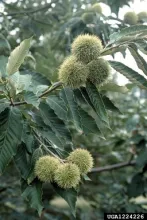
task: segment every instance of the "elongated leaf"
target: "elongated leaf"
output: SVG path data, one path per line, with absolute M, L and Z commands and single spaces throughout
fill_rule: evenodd
M 33 180 L 34 180 L 36 176 L 34 170 L 35 165 L 37 160 L 42 156 L 43 156 L 43 152 L 41 148 L 40 147 L 38 148 L 34 151 L 31 159 L 31 163 L 29 173 L 27 177 L 27 181 L 29 185 Z
M 76 102 L 75 101 L 74 94 L 72 90 L 73 89 L 67 88 L 65 88 L 61 90 L 60 95 L 61 98 L 64 102 L 67 107 L 68 111 L 67 114 L 68 120 L 72 121 L 74 124 L 77 130 L 81 130 L 80 117 L 78 110 L 78 107 Z
M 27 74 L 30 74 L 32 77 L 32 85 L 35 87 L 42 85 L 45 85 L 50 86 L 51 85 L 51 81 L 50 83 L 49 79 L 46 78 L 46 77 L 39 73 L 27 71 Z M 24 74 L 26 74 L 25 71 Z
M 27 188 L 23 191 L 22 196 L 25 200 L 27 200 L 31 207 L 37 210 L 39 214 L 40 215 L 41 215 L 43 207 L 42 204 L 42 185 L 39 181 L 37 182 L 36 182 L 31 185 L 27 186 Z
M 0 100 L 0 113 L 4 111 L 6 108 L 10 106 L 10 104 L 6 101 L 8 100 L 3 99 L 5 100 Z
M 21 44 L 12 51 L 9 58 L 7 65 L 7 72 L 10 76 L 11 75 L 18 71 L 22 63 L 23 63 L 26 56 L 29 50 L 31 41 L 32 39 L 32 37 L 28 39 L 25 39 L 25 40 L 21 42 Z
M 47 104 L 49 104 L 50 108 L 52 108 L 58 117 L 63 120 L 67 120 L 67 109 L 64 102 L 62 102 L 64 101 L 57 96 L 53 95 L 51 96 L 49 96 L 46 100 Z
M 92 133 L 98 135 L 100 137 L 102 137 L 101 131 L 100 131 L 99 127 L 98 127 L 96 122 L 94 118 L 93 118 L 85 111 L 81 108 L 79 106 L 79 112 L 81 116 L 81 122 L 84 134 L 88 135 L 88 134 Z
M 24 96 L 25 101 L 29 104 L 31 104 L 35 107 L 38 108 L 38 107 L 40 103 L 40 99 L 32 92 L 27 91 Z
M 118 107 L 116 107 L 114 103 L 113 104 L 112 100 L 110 100 L 107 96 L 103 96 L 102 98 L 106 108 L 107 109 L 111 111 L 117 112 L 120 113 L 120 109 L 119 111 Z
M 101 120 L 107 123 L 107 125 L 109 125 L 109 121 L 107 112 L 101 96 L 94 84 L 90 83 L 92 82 L 87 82 L 86 89 L 90 99 L 92 103 L 95 108 L 96 112 L 99 116 Z
M 8 108 L 0 114 L 0 173 L 2 173 L 7 165 L 15 154 L 16 154 L 18 145 L 19 145 L 21 139 L 22 129 L 23 128 L 22 123 L 22 116 L 18 108 L 12 108 L 8 109 Z
M 138 173 L 134 175 L 131 181 L 130 185 L 128 185 L 128 195 L 131 199 L 131 197 L 135 197 L 139 196 L 143 194 L 145 190 L 145 182 L 142 174 L 140 173 Z
M 3 36 L 5 35 L 0 34 L 0 46 L 1 52 L 9 50 L 8 51 L 12 50 L 11 49 L 11 47 L 9 43 L 5 37 Z
M 6 77 L 7 73 L 6 72 L 6 67 L 8 60 L 8 58 L 4 56 L 0 56 L 0 77 Z
M 26 148 L 28 152 L 28 153 L 32 153 L 33 152 L 34 144 L 35 144 L 34 137 L 31 133 L 29 125 L 28 127 L 26 123 L 23 125 L 23 131 L 21 139 L 23 143 L 24 143 Z
M 140 68 L 146 76 L 147 74 L 147 64 L 143 57 L 138 53 L 136 45 L 131 44 L 130 46 L 129 44 L 129 49 L 137 64 L 138 68 Z
M 118 72 L 119 72 L 129 79 L 132 82 L 138 85 L 138 86 L 142 86 L 147 88 L 147 81 L 142 75 L 138 74 L 139 73 L 129 67 L 127 67 L 127 66 L 120 62 L 113 61 L 109 61 L 110 65 Z
M 118 33 L 114 33 L 111 35 L 110 36 L 110 42 L 109 42 L 110 44 L 113 43 L 121 38 L 131 35 L 133 37 L 134 35 L 141 34 L 146 34 L 147 32 L 147 26 L 145 25 L 132 25 L 134 26 L 127 27 L 123 29 L 119 32 Z
M 22 178 L 25 179 L 27 178 L 30 168 L 30 164 L 28 160 L 29 158 L 29 156 L 26 151 L 24 144 L 21 144 L 18 149 L 16 154 L 14 158 L 14 163 L 15 161 L 16 166 L 18 169 L 20 173 Z
M 57 148 L 63 148 L 63 150 L 65 146 L 65 142 L 64 144 L 60 137 L 56 136 L 54 132 L 48 129 L 48 131 L 38 130 L 40 133 L 43 139 L 47 141 L 52 147 L 56 149 Z
M 100 119 L 99 114 L 98 116 L 93 105 L 91 101 L 85 88 L 81 88 L 79 89 L 74 90 L 75 97 L 77 102 L 79 106 L 79 111 L 81 119 L 81 123 L 83 130 L 85 134 L 92 133 L 94 133 L 95 132 L 98 136 L 103 138 L 104 136 L 102 130 L 101 130 L 104 125 L 105 127 L 105 122 L 103 126 L 103 122 Z M 91 123 L 89 127 L 89 129 L 85 127 L 88 126 L 89 121 Z M 86 119 L 84 122 L 84 118 Z
M 147 41 L 144 39 L 140 40 L 135 40 L 135 42 L 134 42 L 137 46 L 140 51 L 145 54 L 147 54 Z
M 68 204 L 71 209 L 71 211 L 74 217 L 76 217 L 76 206 L 77 196 L 77 192 L 76 190 L 72 188 L 73 189 L 63 189 L 59 187 L 55 184 L 52 184 L 54 188 L 54 189 L 58 195 L 60 195 Z
M 18 72 L 16 72 L 16 73 L 10 76 L 9 79 L 9 84 L 15 89 L 16 93 L 17 94 L 23 91 L 24 90 L 28 90 L 31 85 L 31 80 L 32 76 L 29 74 L 23 75 Z
M 120 86 L 114 83 L 115 82 L 110 82 L 106 84 L 104 84 L 104 85 L 100 87 L 100 91 L 106 90 L 107 91 L 115 92 L 124 93 L 128 92 L 128 88 L 125 86 Z
M 50 127 L 61 140 L 61 142 L 64 141 L 65 138 L 67 141 L 71 141 L 71 137 L 69 131 L 66 127 L 63 121 L 59 119 L 52 109 L 51 110 L 50 106 L 45 103 L 41 103 L 39 107 L 40 109 L 41 114 L 45 124 L 49 126 L 50 126 Z

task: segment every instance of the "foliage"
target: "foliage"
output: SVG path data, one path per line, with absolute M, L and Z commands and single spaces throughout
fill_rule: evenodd
M 23 209 L 18 206 L 14 196 L 6 198 L 11 191 L 16 195 L 20 196 L 19 181 L 20 177 L 21 193 L 23 198 L 29 203 L 29 207 L 36 209 L 42 218 L 47 219 L 60 216 L 72 219 L 69 211 L 61 211 L 45 202 L 54 195 L 53 190 L 68 203 L 72 213 L 75 217 L 75 208 L 78 193 L 89 201 L 90 209 L 86 219 L 101 218 L 104 212 L 145 212 L 144 206 L 135 204 L 131 199 L 141 195 L 146 196 L 146 154 L 146 113 L 145 109 L 147 84 L 146 75 L 146 62 L 140 52 L 146 53 L 147 44 L 146 40 L 147 26 L 143 24 L 129 26 L 116 17 L 96 13 L 95 17 L 91 25 L 83 22 L 82 15 L 85 11 L 80 9 L 83 2 L 64 0 L 60 1 L 53 0 L 52 2 L 35 8 L 34 1 L 18 1 L 12 4 L 4 3 L 6 14 L 0 14 L 3 19 L 1 23 L 0 50 L 0 168 L 1 175 L 6 171 L 0 184 L 1 198 L 0 209 L 2 209 L 2 218 L 6 217 L 5 206 L 15 211 L 10 213 L 10 219 L 16 219 L 20 217 L 36 219 L 36 214 L 19 199 L 18 203 L 22 205 Z M 96 87 L 93 83 L 87 80 L 86 84 L 74 89 L 63 85 L 62 82 L 57 82 L 57 71 L 65 56 L 69 55 L 71 44 L 76 36 L 84 33 L 93 34 L 101 39 L 104 48 L 97 55 L 106 59 L 106 55 L 114 56 L 118 51 L 123 54 L 128 48 L 135 60 L 138 67 L 145 75 L 140 75 L 137 71 L 115 60 L 109 60 L 112 70 L 118 72 L 128 78 L 131 82 L 125 87 L 119 87 L 113 79 L 100 87 Z M 48 155 L 58 157 L 63 162 L 76 147 L 89 149 L 93 155 L 95 167 L 100 166 L 105 168 L 107 164 L 123 163 L 127 160 L 126 165 L 126 173 L 122 170 L 117 171 L 103 172 L 103 168 L 94 168 L 89 175 L 92 181 L 86 175 L 82 175 L 80 187 L 65 189 L 54 183 L 46 186 L 38 179 L 34 170 L 36 164 L 40 157 Z M 112 12 L 118 13 L 119 8 L 129 3 L 125 0 L 121 1 L 103 1 L 111 7 Z M 58 181 L 65 185 L 61 175 L 68 173 L 65 168 L 58 173 Z M 85 219 L 84 212 L 77 208 L 77 219 Z M 71 182 L 73 187 L 80 181 L 76 168 L 77 179 Z M 137 92 L 141 93 L 144 101 L 139 100 L 135 95 Z M 112 19 L 117 21 L 116 26 L 108 24 Z M 11 168 L 19 170 L 11 174 Z M 89 1 L 84 1 L 87 9 Z M 15 36 L 9 34 L 15 30 Z M 8 181 L 12 174 L 11 183 Z M 97 2 L 91 0 L 92 4 Z M 39 4 L 40 0 L 35 2 Z

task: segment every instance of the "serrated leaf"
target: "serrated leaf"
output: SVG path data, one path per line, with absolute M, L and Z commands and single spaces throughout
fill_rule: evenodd
M 63 121 L 59 119 L 52 109 L 51 110 L 50 106 L 45 103 L 41 103 L 39 107 L 41 114 L 45 124 L 49 126 L 53 131 L 54 133 L 55 131 L 56 136 L 57 136 L 61 139 L 61 143 L 63 140 L 63 143 L 65 138 L 67 141 L 71 141 L 71 136 L 68 129 L 67 130 L 66 126 Z
M 49 96 L 46 100 L 47 104 L 51 107 L 49 108 L 52 108 L 58 117 L 62 120 L 67 120 L 67 109 L 64 102 L 62 102 L 64 101 L 57 96 L 53 95 L 51 96 Z
M 112 67 L 113 68 L 118 72 L 119 72 L 129 79 L 132 82 L 139 86 L 147 88 L 147 81 L 144 77 L 134 70 L 120 62 L 114 61 L 109 61 L 109 62 Z
M 55 133 L 48 129 L 48 131 L 38 130 L 40 133 L 43 139 L 44 138 L 54 149 L 59 148 L 63 148 L 64 150 L 65 144 L 63 142 L 63 140 L 62 142 L 60 137 L 59 139 L 59 137 L 55 135 Z
M 143 178 L 143 174 L 142 173 L 138 173 L 134 175 L 131 181 L 131 182 L 128 187 L 128 195 L 131 199 L 131 197 L 136 197 L 142 195 L 144 192 L 145 182 Z
M 6 77 L 7 75 L 6 71 L 6 67 L 8 60 L 8 58 L 4 56 L 0 56 L 0 77 Z
M 0 100 L 0 113 L 4 111 L 4 110 L 10 106 L 10 103 L 7 102 L 7 100 Z
M 74 93 L 73 93 L 72 89 L 68 88 L 65 88 L 60 91 L 60 96 L 61 98 L 64 102 L 67 107 L 68 112 L 67 113 L 68 120 L 73 122 L 77 130 L 81 130 L 80 117 L 78 110 L 78 107 L 74 97 Z
M 8 60 L 7 66 L 6 70 L 7 70 L 8 75 L 11 75 L 18 71 L 21 65 L 24 61 L 25 57 L 26 57 L 30 47 L 30 42 L 31 44 L 32 37 L 28 39 L 26 39 L 20 43 L 21 44 L 12 51 Z
M 116 112 L 121 113 L 119 109 L 118 110 L 118 106 L 117 108 L 114 103 L 113 104 L 112 100 L 110 100 L 107 96 L 103 96 L 102 98 L 105 106 L 107 110 L 113 111 Z
M 110 36 L 110 40 L 109 44 L 111 44 L 115 42 L 121 38 L 125 36 L 125 37 L 130 35 L 130 36 L 134 37 L 134 35 L 141 34 L 146 34 L 147 32 L 147 26 L 145 25 L 132 25 L 134 26 L 127 27 L 121 30 L 120 32 L 114 33 L 111 35 Z
M 0 115 L 0 172 L 2 173 L 7 165 L 9 163 L 13 156 L 15 156 L 17 151 L 17 148 L 19 144 L 21 139 L 22 129 L 23 129 L 22 122 L 22 116 L 20 111 L 18 110 L 20 109 L 14 108 L 13 107 L 9 109 L 8 108 L 3 111 Z
M 109 127 L 109 121 L 107 112 L 101 96 L 94 84 L 90 83 L 92 82 L 87 82 L 86 87 L 87 92 L 92 103 L 94 107 L 96 112 L 99 116 L 102 121 L 106 122 L 106 123 Z
M 102 56 L 111 55 L 112 55 L 118 52 L 123 52 L 127 49 L 123 46 L 125 45 L 121 46 L 119 45 L 118 47 L 114 46 L 115 47 L 106 48 L 103 50 L 102 51 L 100 55 Z
M 76 217 L 76 207 L 77 195 L 77 191 L 74 189 L 73 188 L 69 189 L 63 189 L 59 187 L 55 184 L 52 184 L 54 188 L 54 189 L 58 195 L 60 195 L 68 204 L 74 217 Z
M 135 40 L 134 44 L 135 42 L 135 46 L 136 44 L 138 48 L 142 53 L 147 54 L 147 41 L 144 39 L 140 40 L 139 38 L 139 40 Z
M 128 92 L 128 88 L 125 86 L 120 86 L 112 82 L 108 82 L 110 83 L 104 84 L 104 85 L 100 87 L 100 91 L 106 90 L 107 91 L 115 92 L 124 93 Z
M 129 49 L 137 64 L 138 68 L 140 68 L 146 76 L 147 74 L 147 64 L 143 57 L 138 53 L 136 45 L 130 44 L 128 49 Z
M 26 180 L 27 177 L 30 169 L 30 164 L 28 160 L 29 157 L 26 151 L 24 144 L 21 144 L 18 149 L 16 154 L 14 158 L 14 163 L 15 161 L 16 166 L 18 169 L 20 173 L 22 178 Z
M 29 185 L 33 180 L 34 180 L 36 176 L 34 170 L 35 165 L 37 160 L 42 156 L 43 156 L 43 152 L 41 148 L 40 147 L 36 149 L 35 150 L 32 155 L 31 162 L 31 168 L 27 177 L 27 181 Z
M 32 104 L 34 107 L 38 108 L 39 104 L 40 104 L 40 100 L 33 92 L 27 91 L 24 96 L 24 99 L 28 104 Z
M 82 127 L 84 134 L 88 135 L 88 134 L 92 133 L 97 135 L 101 137 L 102 135 L 102 134 L 98 126 L 97 125 L 97 124 L 94 118 L 93 118 L 85 111 L 81 108 L 79 106 L 79 112 L 81 116 L 81 121 Z
M 34 137 L 31 133 L 29 125 L 28 127 L 26 123 L 24 123 L 23 126 L 23 130 L 21 139 L 24 144 L 25 144 L 27 151 L 31 154 L 33 151 L 34 144 L 35 140 L 34 142 Z
M 39 215 L 40 216 L 41 216 L 42 210 L 43 209 L 42 202 L 42 182 L 41 184 L 38 180 L 38 182 L 36 182 L 31 185 L 27 186 L 27 188 L 23 191 L 22 196 L 25 200 L 27 200 L 30 206 L 38 211 Z
M 28 90 L 28 88 L 29 88 L 31 84 L 31 80 L 32 76 L 29 74 L 24 75 L 19 73 L 20 72 L 16 72 L 16 73 L 10 76 L 9 79 L 9 83 L 12 88 L 14 88 L 15 92 L 16 90 L 16 94 L 17 94 L 23 91 L 24 90 Z
M 1 52 L 9 50 L 8 51 L 12 50 L 11 49 L 10 44 L 9 43 L 5 37 L 3 36 L 5 35 L 0 34 L 0 48 Z
M 102 133 L 103 122 L 100 119 L 100 118 L 95 111 L 95 109 L 91 101 L 85 88 L 84 87 L 79 89 L 74 90 L 75 97 L 77 102 L 79 106 L 79 111 L 81 119 L 84 117 L 88 118 L 87 119 L 87 121 L 90 121 L 92 122 L 92 126 L 89 131 L 91 133 L 94 133 L 94 129 L 98 136 L 103 138 L 104 137 Z M 83 125 L 82 123 L 86 124 L 86 120 L 84 123 L 84 120 L 81 120 L 81 123 L 83 129 L 86 125 Z M 85 131 L 86 134 L 88 134 L 86 130 L 84 128 L 83 131 Z M 88 122 L 87 122 L 87 126 L 88 126 Z M 80 110 L 82 109 L 83 111 Z M 84 113 L 85 111 L 85 115 Z M 90 131 L 91 129 L 91 132 Z
M 139 167 L 143 167 L 147 162 L 147 149 L 144 150 L 144 148 L 139 154 L 136 160 L 136 165 Z
M 50 79 L 48 79 L 40 73 L 36 72 L 30 72 L 29 70 L 29 73 L 32 77 L 32 85 L 35 87 L 42 85 L 45 85 L 50 86 L 51 84 L 52 83 L 48 80 Z

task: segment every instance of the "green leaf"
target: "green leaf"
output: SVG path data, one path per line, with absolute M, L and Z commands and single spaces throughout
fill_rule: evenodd
M 51 107 L 49 108 L 52 108 L 58 117 L 62 120 L 67 120 L 67 109 L 62 99 L 61 100 L 58 96 L 52 95 L 53 96 L 49 96 L 46 100 L 47 104 Z
M 9 109 L 8 108 L 0 114 L 0 172 L 2 173 L 7 165 L 9 163 L 13 156 L 15 156 L 17 151 L 17 148 L 19 144 L 21 139 L 22 129 L 23 129 L 22 122 L 22 116 L 20 110 L 15 107 L 14 109 L 13 107 Z
M 7 75 L 6 71 L 6 67 L 8 60 L 8 58 L 4 56 L 0 56 L 0 77 L 6 77 Z
M 115 92 L 123 93 L 127 93 L 128 92 L 128 88 L 125 86 L 120 86 L 112 82 L 108 82 L 110 83 L 104 84 L 104 85 L 100 87 L 100 91 L 104 91 L 102 90 L 106 91 L 104 90 L 108 91 Z
M 10 106 L 10 102 L 9 104 L 8 101 L 6 99 L 2 99 L 1 101 L 0 99 L 0 113 L 4 111 L 4 110 Z
M 32 77 L 32 84 L 35 89 L 37 86 L 44 85 L 50 86 L 51 84 L 51 83 L 46 77 L 39 73 L 27 71 L 27 75 L 29 73 Z M 26 74 L 25 71 L 24 74 Z
M 92 133 L 98 135 L 100 137 L 102 137 L 102 134 L 94 118 L 93 118 L 85 111 L 81 108 L 79 106 L 79 112 L 81 116 L 81 122 L 84 134 L 88 135 L 88 134 Z
M 77 196 L 77 192 L 76 190 L 72 188 L 73 189 L 63 189 L 59 187 L 55 184 L 52 184 L 54 188 L 54 189 L 58 195 L 60 195 L 68 204 L 74 217 L 76 217 L 76 206 Z
M 31 166 L 29 173 L 27 177 L 27 181 L 29 185 L 33 180 L 34 180 L 36 176 L 34 170 L 35 165 L 37 160 L 42 156 L 43 156 L 43 152 L 41 148 L 40 147 L 36 149 L 35 148 L 35 152 L 34 150 L 31 160 L 31 163 L 30 168 Z
M 34 144 L 35 140 L 34 142 L 34 136 L 32 135 L 30 127 L 26 125 L 28 124 L 24 123 L 23 127 L 23 131 L 21 139 L 22 141 L 25 145 L 28 152 L 31 153 L 33 152 Z
M 118 33 L 114 33 L 111 35 L 110 36 L 110 40 L 109 44 L 113 43 L 119 40 L 124 37 L 129 36 L 131 35 L 133 39 L 134 37 L 134 35 L 145 34 L 147 33 L 147 26 L 145 25 L 132 25 L 134 26 L 127 27 L 123 29 Z
M 101 56 L 112 55 L 116 53 L 117 52 L 123 52 L 127 49 L 126 48 L 123 44 L 122 46 L 119 45 L 118 47 L 114 46 L 115 47 L 105 48 L 103 51 L 102 49 Z
M 67 141 L 71 141 L 71 136 L 68 129 L 67 130 L 66 126 L 63 121 L 59 119 L 52 109 L 51 110 L 50 106 L 45 103 L 41 103 L 39 107 L 41 114 L 45 124 L 49 126 L 53 131 L 54 133 L 55 131 L 56 136 L 58 136 L 61 140 L 61 142 L 64 141 L 65 138 Z
M 136 160 L 136 165 L 139 167 L 143 167 L 147 162 L 147 149 L 143 149 L 139 154 Z
M 27 186 L 27 188 L 23 191 L 22 196 L 25 200 L 27 200 L 31 207 L 37 210 L 39 214 L 39 216 L 41 216 L 42 210 L 43 209 L 42 202 L 42 182 L 41 184 L 38 180 L 38 182 L 36 182 L 31 185 Z
M 147 41 L 144 39 L 137 39 L 139 40 L 135 40 L 135 42 L 134 42 L 137 46 L 140 51 L 145 54 L 147 54 Z
M 14 159 L 16 166 L 18 169 L 20 173 L 22 178 L 26 180 L 27 177 L 30 169 L 30 164 L 28 160 L 29 158 L 29 156 L 26 151 L 24 144 L 21 144 L 18 148 L 17 152 L 14 158 Z
M 94 107 L 96 112 L 99 116 L 102 121 L 106 122 L 106 123 L 109 127 L 109 121 L 107 112 L 101 96 L 94 84 L 90 83 L 92 82 L 87 82 L 86 87 L 87 92 L 92 103 Z
M 24 99 L 28 104 L 32 104 L 34 107 L 38 108 L 39 104 L 40 104 L 40 100 L 33 92 L 27 91 L 24 96 Z
M 134 175 L 131 181 L 131 182 L 128 187 L 128 195 L 131 199 L 131 197 L 136 197 L 142 195 L 144 192 L 145 183 L 143 178 L 143 174 L 139 173 L 138 173 Z
M 74 90 L 74 94 L 77 102 L 79 106 L 79 111 L 81 119 L 81 123 L 83 130 L 85 134 L 92 133 L 96 133 L 98 136 L 103 138 L 104 137 L 101 130 L 103 125 L 102 126 L 103 122 L 100 119 L 100 118 L 95 111 L 95 109 L 91 101 L 85 88 L 82 88 Z M 86 119 L 84 122 L 84 118 Z M 87 125 L 89 124 L 90 126 Z M 87 126 L 88 128 L 85 127 Z
M 17 94 L 23 91 L 24 90 L 28 90 L 31 85 L 31 80 L 32 76 L 29 74 L 24 75 L 19 73 L 20 72 L 16 72 L 16 73 L 10 76 L 9 78 L 9 82 L 10 86 L 11 86 L 16 90 L 16 94 Z
M 119 72 L 129 79 L 132 82 L 139 86 L 144 87 L 142 88 L 146 87 L 147 89 L 147 80 L 141 75 L 137 73 L 139 72 L 137 72 L 129 67 L 128 67 L 122 63 L 121 62 L 113 61 L 109 61 L 109 62 L 112 67 L 113 68 L 118 72 Z
M 44 139 L 50 144 L 51 144 L 54 149 L 59 148 L 63 148 L 64 150 L 65 145 L 61 139 L 60 137 L 59 139 L 59 137 L 55 135 L 55 133 L 48 129 L 48 131 L 39 130 L 38 128 L 38 130 L 40 133 L 43 139 Z
M 11 75 L 18 71 L 21 65 L 24 61 L 25 57 L 26 57 L 30 47 L 30 42 L 31 44 L 32 37 L 28 39 L 26 39 L 20 43 L 21 44 L 12 51 L 8 60 L 7 67 L 7 71 L 8 75 Z
M 68 111 L 67 114 L 68 120 L 73 122 L 77 130 L 81 130 L 80 115 L 79 115 L 77 103 L 76 103 L 74 95 L 73 90 L 69 88 L 65 88 L 61 90 L 60 95 L 61 98 L 64 102 L 66 106 Z
M 136 45 L 131 44 L 130 46 L 129 44 L 129 49 L 137 64 L 138 68 L 140 68 L 146 76 L 147 74 L 147 64 L 143 57 L 138 53 Z
M 112 100 L 110 100 L 107 96 L 103 96 L 102 98 L 105 106 L 107 110 L 113 111 L 116 112 L 121 113 L 119 109 L 118 110 L 118 106 L 117 108 L 114 103 L 113 104 Z
M 3 51 L 4 52 L 8 50 L 9 52 L 11 49 L 10 44 L 9 43 L 5 37 L 1 34 L 0 35 L 0 49 L 1 55 Z

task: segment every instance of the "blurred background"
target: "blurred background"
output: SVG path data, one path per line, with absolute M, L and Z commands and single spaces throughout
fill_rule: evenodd
M 147 201 L 146 197 L 147 191 L 147 137 L 146 133 L 147 125 L 147 92 L 131 85 L 125 77 L 115 72 L 113 72 L 108 95 L 110 99 L 116 103 L 121 112 L 110 112 L 110 123 L 111 129 L 105 130 L 103 132 L 105 138 L 101 138 L 96 135 L 89 135 L 85 138 L 79 134 L 73 129 L 74 141 L 75 146 L 87 148 L 93 155 L 95 162 L 95 167 L 89 175 L 89 178 L 81 188 L 77 204 L 77 219 L 84 220 L 99 220 L 103 219 L 103 213 L 108 212 L 134 212 L 147 212 Z M 0 0 L 0 58 L 9 56 L 11 50 L 15 48 L 20 42 L 26 38 L 33 36 L 33 40 L 30 52 L 23 65 L 21 71 L 28 71 L 31 73 L 40 73 L 46 77 L 52 82 L 56 82 L 58 79 L 57 75 L 58 69 L 64 58 L 70 54 L 70 46 L 73 40 L 77 35 L 85 33 L 95 34 L 100 37 L 104 47 L 109 41 L 109 35 L 130 25 L 124 22 L 124 16 L 126 12 L 133 11 L 137 14 L 147 9 L 147 0 L 62 0 Z M 21 196 L 20 184 L 18 180 L 18 172 L 15 167 L 15 163 L 11 163 L 3 176 L 0 176 L 0 220 L 16 220 L 21 218 L 23 220 L 30 220 L 39 219 L 37 213 L 27 205 Z M 43 191 L 43 200 L 45 205 L 45 209 L 40 219 L 59 220 L 74 219 L 71 214 L 68 205 L 57 195 L 49 184 L 44 184 Z M 142 74 L 130 54 L 126 48 L 122 48 L 121 52 L 117 53 L 113 56 L 107 56 L 108 60 L 113 59 L 124 63 Z M 99 3 L 103 11 L 97 12 L 91 10 L 92 4 Z M 145 48 L 142 54 L 146 60 L 147 48 Z M 137 22 L 146 24 L 147 17 Z

